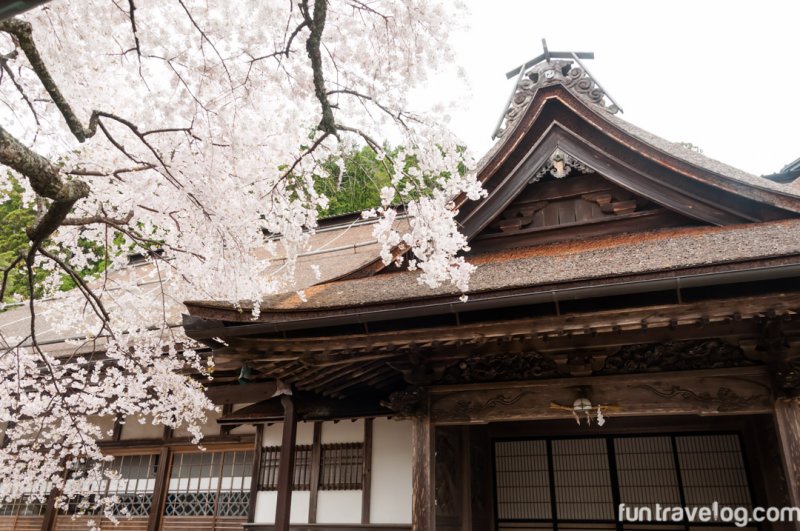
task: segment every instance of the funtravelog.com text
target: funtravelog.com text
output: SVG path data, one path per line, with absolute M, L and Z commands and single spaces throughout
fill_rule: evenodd
M 680 506 L 656 504 L 652 506 L 633 506 L 622 503 L 618 505 L 618 518 L 620 522 L 643 523 L 729 523 L 742 528 L 751 524 L 783 522 L 800 522 L 800 507 L 758 507 L 730 506 L 720 505 L 717 501 L 708 506 Z

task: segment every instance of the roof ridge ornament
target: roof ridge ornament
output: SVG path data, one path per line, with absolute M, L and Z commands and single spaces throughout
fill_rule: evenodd
M 503 136 L 520 117 L 538 89 L 545 86 L 561 84 L 580 96 L 599 106 L 608 112 L 614 114 L 622 110 L 591 74 L 580 59 L 594 59 L 593 52 L 551 52 L 547 47 L 546 40 L 542 39 L 544 53 L 507 73 L 507 79 L 517 76 L 517 81 L 492 136 L 493 139 Z

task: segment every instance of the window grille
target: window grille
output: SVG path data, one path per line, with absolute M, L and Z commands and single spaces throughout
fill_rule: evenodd
M 171 517 L 200 516 L 245 517 L 248 509 L 253 457 L 253 451 L 224 451 L 212 452 L 208 451 L 200 453 L 178 453 L 173 456 L 172 466 L 164 514 Z
M 364 460 L 364 443 L 353 443 L 327 444 L 320 445 L 320 463 L 315 464 L 320 467 L 320 478 L 317 487 L 322 490 L 358 490 L 362 488 Z M 299 491 L 312 489 L 312 471 L 315 465 L 312 445 L 297 445 L 295 451 L 295 462 L 293 490 Z M 281 446 L 270 446 L 262 449 L 261 468 L 259 474 L 259 490 L 277 490 L 277 486 Z
M 343 443 L 337 444 L 322 445 L 321 459 L 320 490 L 360 490 L 362 486 L 364 458 L 364 443 Z
M 499 529 L 583 529 L 630 528 L 617 521 L 617 502 L 634 507 L 654 506 L 657 502 L 664 506 L 710 506 L 714 500 L 725 506 L 752 506 L 751 493 L 739 436 L 731 433 L 567 438 L 534 438 L 526 440 L 500 440 L 494 442 L 494 456 L 496 511 Z M 681 529 L 692 523 L 686 522 L 677 527 Z
M 46 494 L 40 494 L 41 498 L 37 499 L 36 495 L 31 492 L 18 499 L 5 503 L 0 504 L 0 516 L 16 516 L 20 517 L 41 516 L 45 513 L 46 499 Z
M 117 496 L 120 501 L 112 508 L 115 515 L 126 515 L 134 517 L 148 517 L 152 506 L 159 455 L 145 455 L 135 455 L 117 456 L 103 471 L 101 479 L 92 480 L 83 475 L 83 471 L 74 471 L 77 481 L 88 482 L 86 489 L 90 494 L 80 498 L 71 500 L 69 504 L 61 510 L 61 514 L 96 514 L 101 511 L 90 507 L 98 497 Z
M 281 447 L 277 446 L 263 447 L 262 454 L 261 469 L 259 473 L 259 490 L 277 490 L 278 482 L 278 475 L 280 460 Z M 293 485 L 293 491 L 310 490 L 311 484 L 312 454 L 313 449 L 311 445 L 297 445 L 295 448 L 295 461 Z

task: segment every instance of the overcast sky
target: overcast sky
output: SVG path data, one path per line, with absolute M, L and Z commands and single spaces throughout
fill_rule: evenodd
M 771 1 L 664 1 L 467 0 L 469 28 L 454 35 L 455 48 L 471 89 L 466 99 L 459 102 L 451 125 L 479 158 L 491 144 L 490 135 L 514 84 L 505 78 L 505 72 L 542 53 L 541 39 L 546 37 L 550 51 L 593 51 L 596 59 L 584 62 L 596 78 L 625 111 L 620 117 L 669 140 L 690 142 L 701 147 L 707 155 L 756 174 L 773 173 L 800 156 L 800 4 L 795 0 Z M 442 83 L 437 91 L 450 90 L 447 83 Z

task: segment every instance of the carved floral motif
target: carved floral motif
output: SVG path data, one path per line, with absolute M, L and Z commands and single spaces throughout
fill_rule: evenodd
M 613 355 L 607 357 L 601 374 L 637 373 L 663 371 L 713 369 L 754 365 L 753 361 L 747 358 L 741 348 L 729 344 L 720 340 L 705 340 L 703 341 L 673 341 L 657 344 L 635 345 L 623 347 Z
M 529 181 L 529 185 L 537 182 L 549 173 L 551 175 L 556 178 L 562 178 L 571 174 L 573 170 L 579 173 L 584 174 L 594 173 L 594 170 L 572 155 L 560 149 L 555 150 L 548 160 L 546 164 L 539 169 Z
M 468 358 L 447 369 L 444 375 L 444 382 L 450 384 L 498 381 L 524 380 L 559 376 L 556 363 L 552 359 L 534 351 L 525 352 L 505 353 L 482 357 Z
M 785 396 L 789 398 L 795 398 L 800 396 L 800 358 L 794 358 L 781 363 L 777 368 L 775 378 L 779 391 Z
M 662 398 L 671 398 L 678 397 L 691 402 L 696 402 L 705 406 L 711 407 L 716 406 L 716 412 L 731 412 L 746 409 L 750 405 L 769 398 L 769 393 L 755 394 L 748 396 L 744 396 L 740 395 L 730 388 L 722 386 L 717 389 L 716 393 L 712 393 L 707 391 L 695 391 L 691 389 L 675 385 L 665 389 L 660 389 L 652 385 L 645 384 L 634 387 L 648 390 Z
M 419 387 L 409 387 L 408 389 L 391 393 L 387 401 L 382 401 L 380 405 L 392 410 L 402 417 L 413 417 L 424 413 L 424 405 L 426 398 L 425 391 Z

